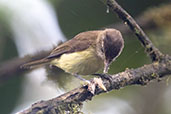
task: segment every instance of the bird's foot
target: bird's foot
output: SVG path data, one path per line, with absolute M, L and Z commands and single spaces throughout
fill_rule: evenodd
M 91 81 L 87 80 L 86 82 L 89 82 L 87 83 L 88 89 L 93 95 L 95 92 L 96 86 L 97 86 L 102 89 L 102 90 L 107 91 L 106 87 L 105 87 L 101 78 L 93 78 L 93 80 Z
M 112 83 L 113 78 L 108 74 L 104 73 L 100 74 L 93 74 L 93 75 L 101 77 L 103 79 L 105 79 L 109 81 L 111 85 Z
M 83 84 L 84 86 L 87 85 L 88 86 L 88 90 L 93 94 L 95 93 L 95 90 L 96 86 L 97 86 L 105 91 L 107 91 L 106 87 L 105 87 L 101 78 L 92 78 L 94 79 L 90 81 L 83 78 L 79 75 L 75 74 L 74 75 L 75 77 L 83 81 L 85 83 Z

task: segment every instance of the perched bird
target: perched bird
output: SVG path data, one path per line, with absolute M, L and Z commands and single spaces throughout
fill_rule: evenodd
M 66 72 L 71 74 L 83 80 L 85 80 L 78 75 L 90 75 L 95 73 L 101 69 L 102 68 L 104 68 L 103 73 L 107 73 L 108 71 L 109 66 L 120 54 L 124 46 L 124 41 L 121 34 L 118 30 L 114 29 L 104 29 L 106 30 L 101 30 L 89 31 L 80 33 L 77 35 L 72 39 L 56 47 L 50 54 L 50 55 L 40 60 L 39 60 L 24 64 L 22 67 L 26 68 L 30 68 L 42 65 L 44 64 L 48 64 L 56 66 L 62 69 Z

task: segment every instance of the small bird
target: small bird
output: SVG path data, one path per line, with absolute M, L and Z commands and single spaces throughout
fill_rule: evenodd
M 114 29 L 107 29 L 103 30 L 97 30 L 84 32 L 80 33 L 77 35 L 72 39 L 56 47 L 50 54 L 50 55 L 40 60 L 35 61 L 27 63 L 22 66 L 24 68 L 31 68 L 42 65 L 46 64 L 50 64 L 51 65 L 56 66 L 62 69 L 66 72 L 69 73 L 82 80 L 86 80 L 79 76 L 82 75 L 89 75 L 94 74 L 101 69 L 104 68 L 103 73 L 108 73 L 109 66 L 120 54 L 121 53 L 124 46 L 124 41 L 121 34 L 118 30 Z

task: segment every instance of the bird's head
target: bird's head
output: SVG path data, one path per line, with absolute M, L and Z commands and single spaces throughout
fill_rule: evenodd
M 105 29 L 105 30 L 99 33 L 98 37 L 97 50 L 98 50 L 97 52 L 100 57 L 104 60 L 104 73 L 107 73 L 108 71 L 109 66 L 112 62 L 113 61 L 119 56 L 124 46 L 124 41 L 121 34 L 118 30 L 114 29 Z

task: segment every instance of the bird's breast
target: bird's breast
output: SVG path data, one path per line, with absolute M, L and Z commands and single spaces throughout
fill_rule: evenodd
M 102 67 L 103 69 L 103 63 L 104 63 L 102 59 L 99 57 L 97 55 L 94 48 L 93 47 L 89 47 L 88 49 L 82 51 L 71 53 L 61 55 L 61 57 L 52 61 L 51 64 L 56 66 L 62 69 L 66 72 L 74 74 L 87 75 L 89 75 L 95 73 L 101 69 Z

